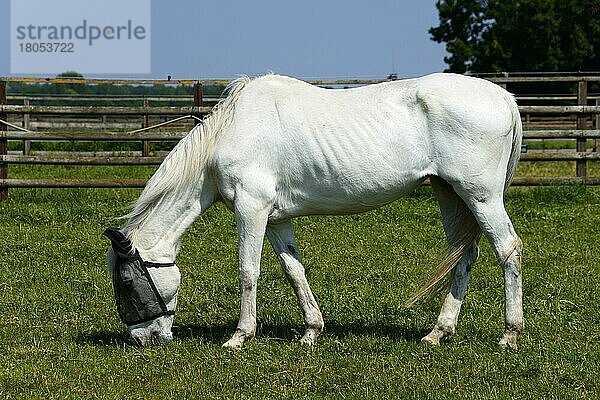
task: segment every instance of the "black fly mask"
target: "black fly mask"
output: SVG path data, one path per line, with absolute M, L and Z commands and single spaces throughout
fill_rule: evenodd
M 118 313 L 122 322 L 129 326 L 149 321 L 165 315 L 174 315 L 174 311 L 169 311 L 163 299 L 159 293 L 149 273 L 148 268 L 173 267 L 175 263 L 155 263 L 142 260 L 137 250 L 133 248 L 131 241 L 117 228 L 109 228 L 105 230 L 104 235 L 109 238 L 116 256 L 116 260 L 112 274 L 115 299 Z

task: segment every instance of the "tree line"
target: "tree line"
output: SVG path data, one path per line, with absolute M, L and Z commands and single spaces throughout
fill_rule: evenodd
M 514 72 L 600 71 L 600 0 L 439 0 L 436 4 L 439 14 L 439 25 L 430 29 L 431 39 L 439 43 L 445 43 L 448 54 L 444 59 L 448 66 L 447 71 L 462 73 L 468 72 L 475 73 L 509 71 Z

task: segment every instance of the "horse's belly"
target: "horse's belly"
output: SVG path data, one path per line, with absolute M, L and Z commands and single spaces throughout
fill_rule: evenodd
M 353 176 L 328 176 L 314 177 L 291 185 L 278 191 L 277 200 L 269 217 L 270 221 L 274 222 L 302 215 L 351 214 L 363 212 L 380 207 L 393 201 L 412 190 L 422 182 L 431 172 L 427 169 L 421 169 L 401 173 L 397 172 L 374 176 L 364 172 Z

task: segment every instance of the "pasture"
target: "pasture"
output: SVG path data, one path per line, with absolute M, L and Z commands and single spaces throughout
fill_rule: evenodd
M 524 302 L 526 325 L 517 351 L 504 351 L 496 345 L 503 331 L 503 278 L 489 245 L 484 239 L 455 336 L 435 349 L 418 343 L 435 323 L 441 298 L 407 311 L 402 305 L 435 261 L 444 243 L 438 207 L 430 188 L 425 187 L 379 210 L 354 216 L 299 218 L 295 224 L 299 247 L 307 267 L 307 276 L 325 317 L 325 332 L 313 348 L 295 342 L 303 330 L 302 316 L 293 294 L 269 245 L 265 242 L 258 294 L 258 336 L 239 351 L 220 348 L 235 328 L 238 315 L 237 248 L 234 217 L 221 206 L 213 208 L 193 224 L 183 242 L 177 261 L 183 275 L 174 330 L 175 341 L 167 346 L 140 348 L 130 346 L 114 306 L 110 277 L 103 260 L 110 243 L 100 235 L 105 227 L 120 224 L 112 218 L 124 214 L 141 189 L 12 189 L 9 200 L 0 204 L 0 310 L 0 397 L 5 398 L 295 398 L 476 398 L 598 398 L 600 394 L 600 289 L 600 230 L 600 187 L 563 186 L 559 187 L 511 187 L 506 200 L 508 211 L 524 243 Z M 82 167 L 59 167 L 41 172 L 32 167 L 16 166 L 12 171 L 28 179 L 50 173 L 59 178 L 81 177 Z M 97 167 L 92 170 L 99 176 L 148 178 L 154 168 Z M 527 174 L 528 165 L 520 165 L 520 175 Z

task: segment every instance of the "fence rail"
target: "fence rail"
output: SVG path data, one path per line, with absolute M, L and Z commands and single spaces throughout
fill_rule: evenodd
M 135 141 L 146 140 L 150 141 L 179 140 L 185 136 L 188 132 L 167 132 L 155 133 L 151 131 L 141 132 L 100 132 L 96 133 L 84 132 L 29 132 L 1 131 L 0 138 L 4 138 L 8 140 L 24 140 L 47 141 L 57 141 L 61 140 L 80 141 Z
M 142 187 L 146 184 L 144 179 L 86 179 L 70 180 L 48 179 L 8 179 L 8 168 L 10 164 L 111 166 L 118 165 L 159 165 L 164 156 L 150 151 L 150 142 L 176 141 L 184 137 L 189 129 L 182 129 L 181 124 L 161 131 L 148 131 L 116 132 L 106 131 L 105 127 L 129 127 L 134 126 L 149 127 L 150 117 L 166 119 L 187 115 L 202 116 L 210 112 L 211 108 L 206 102 L 213 103 L 219 98 L 203 99 L 202 84 L 215 84 L 224 85 L 230 82 L 219 80 L 105 80 L 21 78 L 0 78 L 0 120 L 21 124 L 25 128 L 36 126 L 38 130 L 30 131 L 8 130 L 8 126 L 0 121 L 0 201 L 7 198 L 9 188 L 97 188 Z M 561 102 L 576 101 L 573 105 L 526 104 L 518 106 L 526 123 L 537 128 L 524 130 L 524 139 L 528 141 L 563 140 L 576 142 L 575 150 L 530 150 L 521 155 L 521 160 L 530 162 L 573 161 L 576 166 L 574 176 L 556 177 L 516 177 L 512 185 L 552 185 L 573 184 L 600 185 L 600 177 L 587 175 L 587 163 L 600 161 L 598 146 L 588 150 L 588 139 L 600 141 L 600 96 L 587 94 L 589 82 L 600 82 L 600 76 L 521 76 L 517 77 L 492 77 L 486 78 L 498 84 L 562 82 L 577 84 L 576 96 L 570 93 L 550 96 L 536 95 L 521 95 L 528 103 L 552 100 Z M 87 96 L 45 96 L 7 95 L 6 88 L 8 82 L 48 83 L 55 84 L 90 84 L 144 85 L 179 84 L 194 85 L 191 96 L 164 97 L 158 96 L 91 97 Z M 99 142 L 143 142 L 143 151 L 79 153 L 39 152 L 29 155 L 28 144 L 32 142 L 86 141 Z M 143 102 L 144 106 L 104 106 L 100 105 L 76 106 L 30 105 L 29 100 L 62 101 L 101 100 Z M 310 82 L 316 85 L 329 86 L 355 86 L 380 82 L 381 80 L 320 80 Z M 8 151 L 8 141 L 24 142 L 23 152 Z M 163 106 L 167 101 L 190 102 L 189 106 Z M 125 118 L 125 122 L 107 122 L 106 117 Z M 23 105 L 6 104 L 10 100 L 23 100 Z M 76 129 L 60 131 L 55 128 L 69 126 Z M 161 104 L 149 106 L 150 100 Z M 41 126 L 48 126 L 51 130 L 44 130 Z M 61 118 L 58 123 L 52 119 Z
M 211 111 L 211 107 L 200 107 L 196 106 L 184 107 L 146 107 L 142 106 L 122 107 L 100 106 L 52 106 L 22 105 L 0 105 L 0 113 L 9 114 L 21 114 L 19 115 L 30 114 L 71 115 L 173 115 L 177 116 L 191 114 L 205 114 Z

